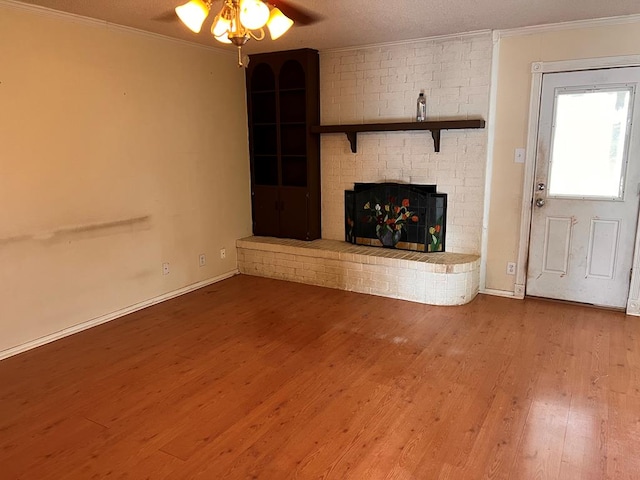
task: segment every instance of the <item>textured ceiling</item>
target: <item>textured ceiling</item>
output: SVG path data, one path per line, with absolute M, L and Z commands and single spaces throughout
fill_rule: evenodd
M 640 14 L 640 0 L 388 0 L 292 0 L 288 2 L 320 15 L 322 21 L 308 26 L 295 26 L 279 40 L 250 41 L 245 49 L 247 53 L 273 51 L 307 47 L 320 50 L 373 44 L 489 29 L 501 29 L 560 22 L 635 14 Z M 222 46 L 210 35 L 208 26 L 216 15 L 211 15 L 200 34 L 193 34 L 176 19 L 173 8 L 187 0 L 23 0 L 23 2 L 81 15 L 193 42 L 230 49 L 232 46 Z M 221 0 L 215 0 L 213 10 L 217 11 L 222 4 Z

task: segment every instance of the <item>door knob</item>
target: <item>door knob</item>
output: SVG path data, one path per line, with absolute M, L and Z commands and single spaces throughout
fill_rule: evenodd
M 545 202 L 545 200 L 541 198 L 537 198 L 535 203 L 537 207 L 541 207 L 544 206 Z

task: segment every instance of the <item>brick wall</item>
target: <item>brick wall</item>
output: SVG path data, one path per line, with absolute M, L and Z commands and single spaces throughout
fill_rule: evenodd
M 345 50 L 320 52 L 321 124 L 371 123 L 414 120 L 418 93 L 423 90 L 427 98 L 427 115 L 429 120 L 480 118 L 487 119 L 492 45 L 490 33 L 424 40 L 409 43 L 375 46 Z M 476 254 L 480 253 L 487 137 L 486 130 L 442 131 L 441 152 L 435 154 L 430 132 L 367 133 L 358 135 L 358 153 L 352 154 L 345 134 L 322 135 L 322 218 L 323 238 L 340 240 L 344 238 L 344 190 L 352 188 L 354 182 L 394 181 L 427 184 L 436 183 L 440 192 L 448 194 L 447 250 L 452 252 Z

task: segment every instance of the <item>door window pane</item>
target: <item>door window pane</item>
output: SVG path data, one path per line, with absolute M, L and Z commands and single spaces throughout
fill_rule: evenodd
M 630 114 L 631 88 L 610 89 L 557 92 L 554 116 L 554 124 L 548 190 L 550 196 L 571 197 L 606 197 L 620 200 L 623 195 L 626 160 L 626 140 Z

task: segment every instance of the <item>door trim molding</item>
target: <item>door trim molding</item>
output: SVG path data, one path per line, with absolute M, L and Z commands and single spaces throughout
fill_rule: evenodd
M 538 126 L 543 74 L 582 70 L 591 70 L 607 68 L 616 68 L 640 66 L 640 55 L 605 57 L 543 62 L 534 62 L 531 66 L 532 73 L 526 146 L 520 222 L 520 232 L 518 246 L 517 268 L 516 280 L 514 288 L 514 296 L 521 299 L 525 297 L 527 266 L 534 191 L 535 161 L 537 150 Z M 632 274 L 626 314 L 640 316 L 640 238 L 638 228 L 636 234 Z
M 491 191 L 491 186 L 493 175 L 493 161 L 496 126 L 495 115 L 497 107 L 498 76 L 499 56 L 500 44 L 498 35 L 495 31 L 492 37 L 491 77 L 490 80 L 489 103 L 489 109 L 487 117 L 487 144 L 485 174 L 484 188 L 485 194 L 484 198 L 482 226 L 480 264 L 480 283 L 479 287 L 480 291 L 488 292 L 492 289 L 486 289 L 487 256 L 488 248 L 488 238 Z M 509 292 L 509 296 L 513 297 L 513 293 Z

